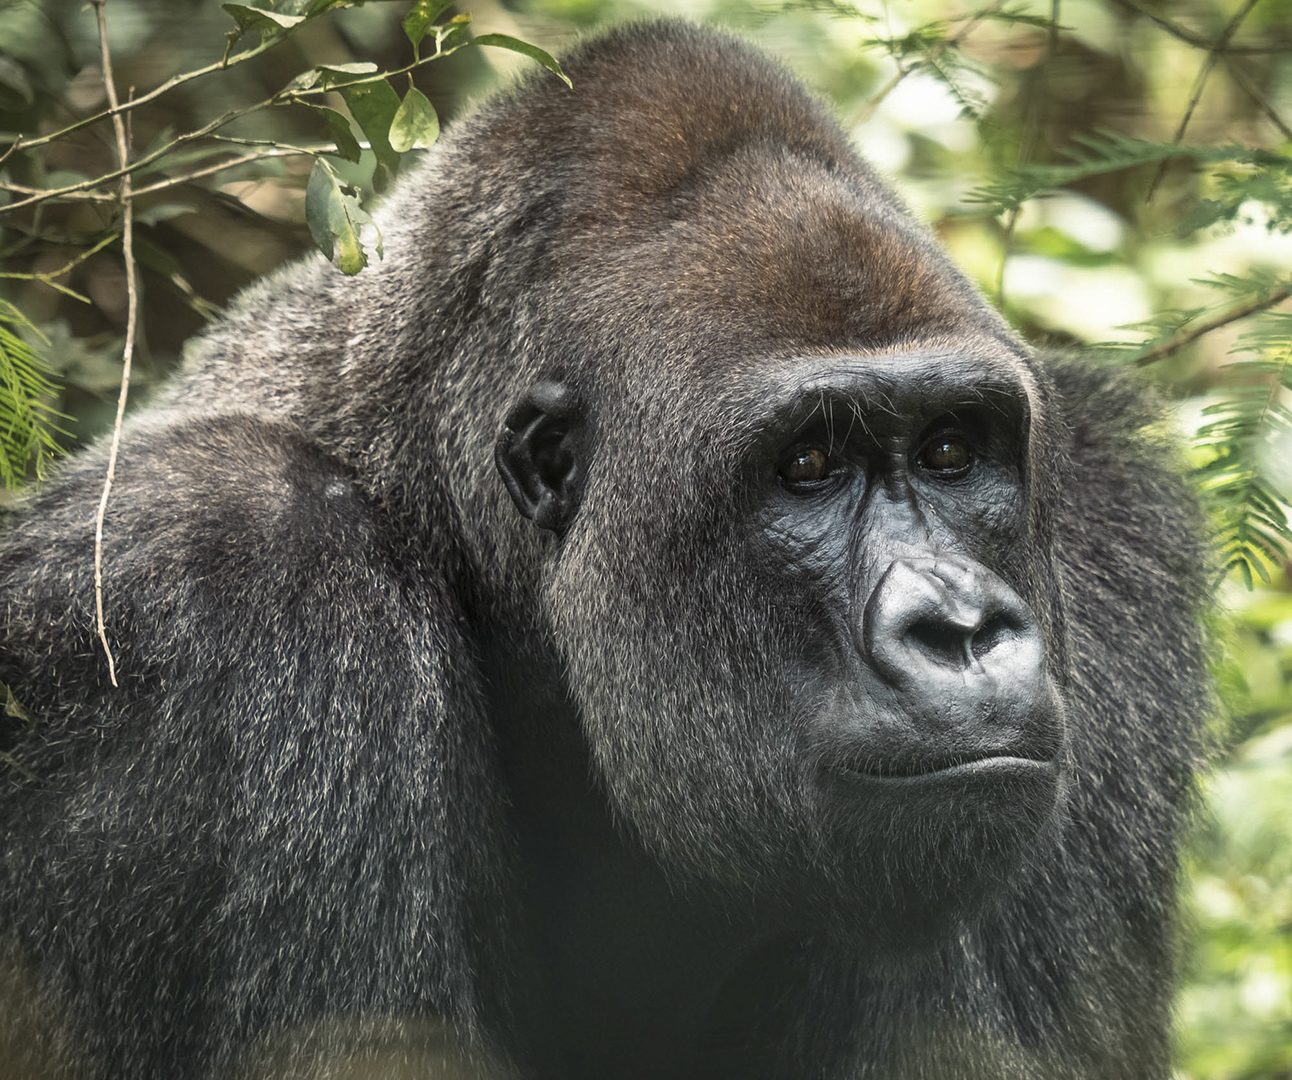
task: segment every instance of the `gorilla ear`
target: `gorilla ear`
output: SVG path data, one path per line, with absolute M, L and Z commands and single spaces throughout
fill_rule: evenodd
M 541 528 L 563 534 L 576 511 L 586 466 L 581 454 L 582 411 L 573 389 L 563 382 L 545 381 L 534 385 L 508 416 L 495 446 L 495 461 L 507 489 L 519 511 Z

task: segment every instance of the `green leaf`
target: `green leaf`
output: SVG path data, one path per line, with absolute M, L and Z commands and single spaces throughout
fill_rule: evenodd
M 414 87 L 410 87 L 394 116 L 389 131 L 389 143 L 395 151 L 402 153 L 414 148 L 427 149 L 432 146 L 438 137 L 440 129 L 438 117 L 432 104 L 423 93 Z
M 561 79 L 567 86 L 572 88 L 572 82 L 557 60 L 548 53 L 538 47 L 506 34 L 491 33 L 475 37 L 469 44 L 501 48 L 516 52 L 526 56 L 535 61 Z
M 416 52 L 435 21 L 452 3 L 439 0 L 416 0 L 402 21 L 403 31 Z
M 361 148 L 353 133 L 350 120 L 341 113 L 331 108 L 306 102 L 300 102 L 321 115 L 330 136 L 335 143 L 337 155 L 352 162 L 360 162 Z
M 307 0 L 303 5 L 304 14 L 310 19 L 327 12 L 353 7 L 362 4 L 363 0 Z
M 345 274 L 356 274 L 367 265 L 367 256 L 362 247 L 360 228 L 370 220 L 352 193 L 343 186 L 333 169 L 322 158 L 316 158 L 307 187 L 306 202 L 306 220 L 312 236 L 319 249 Z
M 181 203 L 159 203 L 143 209 L 134 209 L 134 223 L 152 226 L 195 212 L 197 208 L 192 205 Z
M 340 90 L 349 110 L 367 138 L 378 163 L 393 173 L 398 169 L 399 155 L 390 144 L 389 137 L 392 123 L 401 103 L 398 96 L 386 80 L 342 86 Z
M 239 35 L 249 30 L 256 30 L 262 35 L 262 39 L 285 33 L 306 20 L 306 16 L 281 13 L 245 4 L 231 3 L 222 3 L 222 7 L 234 20 L 237 25 Z
M 284 88 L 285 93 L 304 91 L 312 88 L 319 83 L 322 73 L 319 69 L 315 68 L 306 71 L 293 78 Z
M 31 716 L 25 708 L 17 699 L 8 685 L 4 683 L 0 683 L 1 698 L 3 698 L 3 715 L 19 721 L 25 725 L 30 725 L 32 721 Z
M 280 13 L 312 19 L 327 12 L 361 5 L 365 0 L 269 0 L 274 10 Z
M 13 60 L 0 54 L 0 107 L 8 111 L 20 111 L 30 106 L 35 101 L 35 94 L 23 68 Z
M 320 81 L 324 87 L 336 88 L 359 79 L 374 75 L 379 71 L 378 66 L 372 62 L 355 62 L 342 64 L 319 64 Z
M 1249 563 L 1245 559 L 1237 558 L 1229 561 L 1225 567 L 1226 571 L 1236 568 L 1240 570 L 1245 586 L 1249 592 L 1255 590 L 1255 583 Z

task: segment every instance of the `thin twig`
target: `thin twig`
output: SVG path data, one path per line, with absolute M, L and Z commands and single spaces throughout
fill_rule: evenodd
M 274 100 L 275 104 L 287 104 L 303 102 L 305 98 L 321 96 L 342 91 L 354 87 L 386 81 L 411 72 L 427 64 L 449 57 L 472 44 L 471 39 L 446 48 L 437 45 L 436 52 L 420 57 L 405 65 L 337 83 L 328 83 L 303 89 L 282 91 Z M 1002 6 L 1003 0 L 992 7 Z M 985 9 L 984 14 L 991 9 Z
M 208 166 L 183 175 L 169 178 L 135 190 L 134 194 L 135 198 L 172 188 L 241 165 L 265 159 L 306 155 L 313 155 L 323 151 L 323 147 L 316 151 L 298 147 L 281 147 L 249 153 Z
M 1202 35 L 1196 33 L 1156 12 L 1150 10 L 1131 0 L 1114 0 L 1120 7 L 1145 17 L 1176 38 L 1194 47 L 1209 51 L 1213 49 L 1216 43 Z M 1235 44 L 1227 42 L 1221 51 L 1230 55 L 1269 55 L 1290 52 L 1292 48 L 1288 45 Z
M 1045 94 L 1033 92 L 1035 80 L 1044 84 L 1048 77 L 1049 68 L 1058 50 L 1061 6 L 1061 0 L 1051 0 L 1050 23 L 1047 36 L 1047 51 L 1044 61 L 1034 67 L 1024 78 L 1023 87 L 1026 93 L 1024 104 L 1024 119 L 1016 167 L 1024 165 L 1031 156 L 1039 133 L 1040 121 L 1038 111 Z M 1020 204 L 1010 208 L 1001 239 L 1001 252 L 996 281 L 996 304 L 1003 305 L 1005 301 L 1005 272 L 1022 208 Z
M 1021 212 L 1021 203 L 1009 210 L 1001 237 L 1001 253 L 998 265 L 995 286 L 995 302 L 998 307 L 1003 307 L 1005 300 L 1005 274 L 1019 217 Z
M 64 197 L 70 200 L 116 203 L 118 199 L 117 195 L 111 194 L 83 191 L 72 193 L 67 193 Z M 44 195 L 51 189 L 34 187 L 29 185 L 5 181 L 0 181 L 0 191 L 6 191 L 26 195 Z
M 1204 88 L 1211 71 L 1240 25 L 1260 0 L 1247 0 L 1241 9 L 1232 17 L 1219 38 L 1211 46 L 1194 82 L 1186 108 L 1171 141 L 1173 145 L 1180 145 L 1193 114 L 1199 102 Z M 1158 165 L 1145 197 L 1145 203 L 1150 202 L 1164 176 L 1170 161 L 1165 157 Z
M 1233 57 L 1227 54 L 1224 58 L 1230 74 L 1235 83 L 1269 119 L 1285 138 L 1292 140 L 1292 128 L 1284 121 L 1268 99 L 1247 73 Z
M 0 272 L 0 279 L 13 279 L 39 282 L 83 303 L 90 303 L 89 298 L 59 283 L 57 279 L 66 275 L 82 263 L 109 245 L 116 237 L 117 233 L 109 233 L 94 245 L 83 251 L 59 269 L 53 271 L 25 273 L 17 272 Z
M 49 189 L 21 200 L 0 206 L 0 215 L 52 199 L 60 198 L 104 185 L 112 181 L 126 177 L 170 153 L 181 145 L 204 138 L 232 121 L 251 114 L 275 103 L 278 99 L 276 95 L 247 108 L 230 110 L 199 128 L 178 136 L 163 146 L 123 166 L 94 178 L 87 179 L 61 188 Z M 97 6 L 99 0 L 89 0 Z M 119 117 L 113 116 L 114 126 Z
M 234 144 L 266 147 L 262 151 L 243 155 L 175 177 L 171 177 L 133 190 L 133 196 L 136 200 L 142 196 L 175 187 L 227 169 L 258 160 L 323 153 L 333 149 L 332 144 L 322 144 L 314 148 L 272 143 L 267 140 L 247 140 L 216 136 L 209 136 Z M 118 203 L 118 196 L 86 191 L 63 193 L 57 197 L 73 200 Z M 37 195 L 48 195 L 51 189 L 42 189 L 20 184 L 0 182 L 0 190 L 7 190 L 22 194 Z
M 122 214 L 122 247 L 127 290 L 127 317 L 120 386 L 101 497 L 95 518 L 94 563 L 94 581 L 96 628 L 107 661 L 109 678 L 114 688 L 118 685 L 113 654 L 107 636 L 104 612 L 103 587 L 103 539 L 104 523 L 117 463 L 124 416 L 128 395 L 137 323 L 138 297 L 133 247 L 133 203 L 130 173 L 128 169 L 129 149 L 125 120 L 119 107 L 112 68 L 105 11 L 106 0 L 90 0 L 95 9 L 100 46 L 103 80 L 111 109 L 118 161 L 121 168 L 120 198 Z
M 315 146 L 302 146 L 269 139 L 258 139 L 236 136 L 214 134 L 208 137 L 214 141 L 249 147 L 264 147 L 275 148 L 301 154 L 315 154 L 321 152 L 326 152 L 334 148 L 334 143 L 322 143 Z
M 1209 319 L 1198 322 L 1180 331 L 1136 356 L 1133 363 L 1142 368 L 1176 352 L 1209 333 L 1231 323 L 1276 306 L 1292 297 L 1292 285 L 1285 285 L 1263 294 L 1250 301 L 1223 312 Z
M 1144 8 L 1132 0 L 1114 0 L 1123 8 L 1143 16 L 1176 38 L 1194 47 L 1217 52 L 1221 54 L 1234 81 L 1265 114 L 1286 138 L 1292 139 L 1292 127 L 1285 123 L 1272 105 L 1235 58 L 1239 54 L 1292 52 L 1290 46 L 1250 47 L 1236 46 L 1227 41 L 1221 48 L 1214 42 L 1157 13 Z
M 27 139 L 20 135 L 6 152 L 5 156 L 19 149 L 29 150 L 62 138 L 76 131 L 110 117 L 114 119 L 118 116 L 153 100 L 174 88 L 209 74 L 232 67 L 258 56 L 283 40 L 285 36 L 274 36 L 259 45 L 230 57 L 195 70 L 174 76 L 143 95 L 132 98 L 123 104 L 115 104 L 113 98 L 109 98 L 110 107 L 96 114 L 81 119 L 59 130 L 37 138 Z
M 187 143 L 211 136 L 214 132 L 235 120 L 252 114 L 270 106 L 290 104 L 338 90 L 342 86 L 328 86 L 296 91 L 281 91 L 247 108 L 230 110 L 199 128 L 176 137 L 164 145 L 116 170 L 60 188 L 43 191 L 0 207 L 0 215 L 43 202 L 96 188 L 137 171 Z M 343 83 L 345 88 L 373 83 L 407 73 L 421 66 L 449 56 L 471 43 L 467 42 L 421 58 L 401 67 Z M 1003 0 L 989 8 L 984 13 L 1002 5 Z
M 898 71 L 870 98 L 864 102 L 851 119 L 852 125 L 859 125 L 869 121 L 880 105 L 897 87 L 909 75 L 922 67 L 935 63 L 948 50 L 958 47 L 981 21 L 1004 6 L 1004 0 L 996 1 L 966 17 L 957 33 L 931 47 L 926 56 L 903 68 L 898 59 Z

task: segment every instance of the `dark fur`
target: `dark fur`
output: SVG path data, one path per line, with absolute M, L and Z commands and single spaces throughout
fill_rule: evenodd
M 1064 814 L 983 914 L 945 944 L 899 959 L 812 929 L 759 939 L 758 905 L 832 905 L 830 882 L 785 874 L 799 821 L 789 790 L 786 733 L 771 726 L 792 620 L 749 586 L 726 471 L 758 401 L 760 356 L 901 345 L 1012 342 L 1008 330 L 851 150 L 839 130 L 782 70 L 727 37 L 664 23 L 610 34 L 569 58 L 575 93 L 538 78 L 485 106 L 395 190 L 382 213 L 386 258 L 352 279 L 314 257 L 255 288 L 195 348 L 182 376 L 128 424 L 105 534 L 105 603 L 122 687 L 111 690 L 93 630 L 92 521 L 104 470 L 101 446 L 69 462 L 0 535 L 0 676 L 32 717 L 0 729 L 21 768 L 0 766 L 0 937 L 14 995 L 44 1003 L 11 1039 L 19 1076 L 135 1077 L 344 1076 L 355 1061 L 420 1060 L 431 1075 L 674 1076 L 953 1078 L 1166 1078 L 1177 850 L 1208 701 L 1197 616 L 1204 563 L 1190 500 L 1133 384 L 1065 362 L 1032 363 L 1034 508 L 1020 576 L 1046 628 L 1067 701 L 1070 756 Z M 594 464 L 573 528 L 560 542 L 517 516 L 494 469 L 492 446 L 510 408 L 539 377 L 574 384 L 593 420 Z M 423 1053 L 413 1033 L 435 1016 L 451 1021 L 445 1058 Z

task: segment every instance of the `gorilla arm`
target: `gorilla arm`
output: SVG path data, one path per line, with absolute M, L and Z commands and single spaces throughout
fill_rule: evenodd
M 99 453 L 72 460 L 0 536 L 0 676 L 31 719 L 0 731 L 18 766 L 0 766 L 0 810 L 8 851 L 0 884 L 0 921 L 20 962 L 61 1002 L 85 1060 L 76 1075 L 192 1076 L 243 1071 L 237 1048 L 307 1026 L 320 1061 L 327 1053 L 319 1022 L 338 1013 L 396 1027 L 401 1019 L 446 1012 L 469 1023 L 465 895 L 484 876 L 445 826 L 448 805 L 480 838 L 491 826 L 485 783 L 474 780 L 471 801 L 451 795 L 483 759 L 483 724 L 463 722 L 477 707 L 454 601 L 435 575 L 394 575 L 379 539 L 376 514 L 343 473 L 285 428 L 240 416 L 201 420 L 152 420 L 129 427 L 105 529 L 105 605 L 121 688 L 111 689 L 93 627 L 92 528 L 103 469 Z M 354 1024 L 337 1038 L 355 1046 Z

